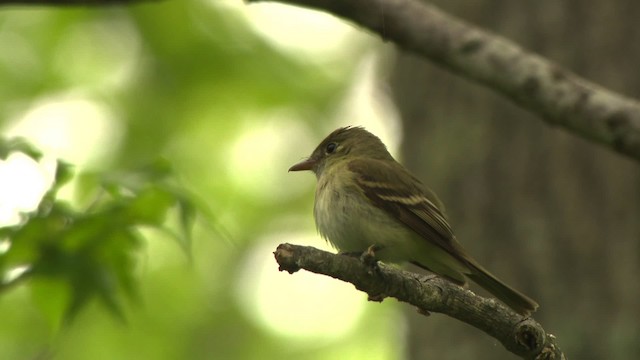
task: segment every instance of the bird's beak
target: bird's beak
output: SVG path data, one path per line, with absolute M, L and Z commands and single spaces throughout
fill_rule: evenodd
M 309 158 L 298 163 L 289 168 L 288 172 L 295 171 L 299 171 L 312 170 L 316 164 L 317 160 L 310 157 L 311 158 Z

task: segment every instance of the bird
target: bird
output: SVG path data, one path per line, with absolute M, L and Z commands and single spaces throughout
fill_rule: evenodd
M 458 241 L 446 217 L 443 204 L 434 193 L 397 161 L 393 157 L 379 138 L 362 127 L 349 126 L 336 129 L 319 144 L 309 157 L 290 167 L 289 171 L 312 171 L 317 179 L 314 207 L 314 216 L 317 229 L 321 236 L 342 253 L 363 253 L 375 249 L 374 255 L 376 260 L 393 263 L 411 263 L 447 279 L 460 286 L 467 286 L 468 280 L 472 280 L 516 312 L 524 316 L 530 316 L 539 307 L 535 301 L 501 281 L 472 258 Z

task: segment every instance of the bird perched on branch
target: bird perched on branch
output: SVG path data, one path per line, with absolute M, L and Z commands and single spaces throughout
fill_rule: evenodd
M 538 304 L 527 296 L 505 284 L 490 273 L 469 255 L 457 240 L 443 212 L 443 207 L 437 196 L 392 157 L 379 138 L 360 127 L 347 127 L 337 129 L 324 139 L 307 159 L 292 166 L 289 171 L 311 170 L 317 177 L 314 211 L 316 225 L 321 235 L 342 252 L 355 253 L 373 249 L 378 260 L 393 262 L 409 262 L 446 278 L 461 286 L 471 279 L 518 313 L 527 316 L 537 309 Z

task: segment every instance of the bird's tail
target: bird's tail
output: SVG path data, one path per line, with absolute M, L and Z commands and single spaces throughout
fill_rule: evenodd
M 473 281 L 485 289 L 508 306 L 517 312 L 525 316 L 528 316 L 538 308 L 538 304 L 527 296 L 505 284 L 478 264 L 474 262 L 469 264 L 469 267 L 472 272 L 466 275 Z

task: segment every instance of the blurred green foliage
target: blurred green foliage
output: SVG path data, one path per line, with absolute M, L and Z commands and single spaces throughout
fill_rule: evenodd
M 55 181 L 36 210 L 24 214 L 20 224 L 2 228 L 0 237 L 12 244 L 0 257 L 0 270 L 5 276 L 0 289 L 0 359 L 242 359 L 294 358 L 305 359 L 355 358 L 394 359 L 400 347 L 398 327 L 390 326 L 394 307 L 376 305 L 376 316 L 362 321 L 341 339 L 292 338 L 271 331 L 241 308 L 236 287 L 248 251 L 266 234 L 313 229 L 310 208 L 312 181 L 286 178 L 286 168 L 312 148 L 301 148 L 302 131 L 314 132 L 314 141 L 328 130 L 325 118 L 341 100 L 362 50 L 368 47 L 367 40 L 353 43 L 352 49 L 328 63 L 278 48 L 263 37 L 244 15 L 243 5 L 232 2 L 162 1 L 124 7 L 82 8 L 7 7 L 0 14 L 0 127 L 8 132 L 41 102 L 81 98 L 108 110 L 109 137 L 99 149 L 78 148 L 57 162 Z M 0 157 L 19 151 L 38 160 L 49 146 L 37 136 L 24 140 L 1 140 Z M 238 176 L 238 164 L 231 165 L 239 138 L 256 129 L 269 129 L 269 140 L 252 142 L 257 156 L 235 160 L 245 172 Z M 82 153 L 97 153 L 86 162 L 75 163 L 73 157 Z M 265 183 L 265 187 L 255 186 L 255 178 Z M 18 266 L 24 270 L 7 277 Z M 58 124 L 54 115 L 45 121 Z M 73 139 L 96 134 L 75 134 Z M 263 255 L 272 262 L 270 251 Z M 279 155 L 267 159 L 265 153 Z
M 48 298 L 51 293 L 64 300 L 54 304 L 44 301 L 37 302 L 45 314 L 55 323 L 59 322 L 56 316 L 63 315 L 65 320 L 69 321 L 86 306 L 88 300 L 96 298 L 115 315 L 122 319 L 121 297 L 137 298 L 137 285 L 134 277 L 135 255 L 141 244 L 140 227 L 145 226 L 163 229 L 166 215 L 174 207 L 179 213 L 182 231 L 178 238 L 188 251 L 190 242 L 190 228 L 195 216 L 195 206 L 181 190 L 166 183 L 172 174 L 171 170 L 162 162 L 138 171 L 131 171 L 121 178 L 115 176 L 90 182 L 96 184 L 83 192 L 94 194 L 87 209 L 74 210 L 67 202 L 56 199 L 58 191 L 72 176 L 70 166 L 58 160 L 54 185 L 45 195 L 36 211 L 23 214 L 20 224 L 0 228 L 0 238 L 7 239 L 10 243 L 8 250 L 0 254 L 0 272 L 6 280 L 0 284 L 0 293 L 26 280 L 41 284 L 43 279 L 48 285 L 42 296 Z M 15 151 L 27 149 L 31 155 L 39 155 L 22 141 L 5 141 L 2 146 Z M 8 276 L 16 268 L 23 268 L 18 276 Z M 99 175 L 85 173 L 84 177 Z

